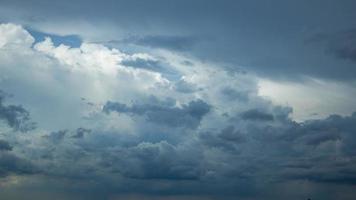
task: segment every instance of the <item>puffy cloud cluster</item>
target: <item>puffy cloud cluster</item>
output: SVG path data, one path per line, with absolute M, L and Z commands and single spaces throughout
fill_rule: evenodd
M 214 65 L 202 62 L 166 51 L 155 51 L 151 53 L 127 53 L 98 44 L 83 43 L 77 48 L 64 45 L 55 46 L 49 38 L 35 43 L 30 34 L 22 27 L 11 24 L 1 24 L 0 86 L 3 91 L 13 94 L 4 105 L 4 95 L 0 96 L 0 119 L 5 122 L 0 128 L 0 176 L 29 175 L 34 180 L 48 179 L 50 183 L 44 188 L 59 187 L 68 180 L 79 184 L 66 191 L 71 194 L 92 190 L 101 196 L 78 197 L 88 199 L 114 198 L 129 194 L 178 198 L 184 195 L 194 198 L 206 197 L 220 199 L 278 199 L 286 197 L 293 199 L 305 198 L 309 195 L 320 197 L 320 192 L 328 191 L 330 184 L 347 188 L 356 183 L 355 171 L 356 167 L 355 152 L 356 114 L 345 116 L 334 115 L 324 119 L 298 123 L 289 118 L 293 108 L 275 105 L 258 95 L 257 80 L 253 75 L 222 70 Z M 31 120 L 37 123 L 36 127 L 21 133 L 22 123 Z M 298 195 L 295 190 L 296 184 L 313 184 L 309 189 L 301 189 Z M 281 185 L 285 185 L 283 192 L 275 192 Z M 335 192 L 335 196 L 342 199 L 348 198 Z M 32 187 L 24 180 L 23 187 Z M 15 42 L 16 46 L 8 46 Z M 50 182 L 53 178 L 58 180 Z

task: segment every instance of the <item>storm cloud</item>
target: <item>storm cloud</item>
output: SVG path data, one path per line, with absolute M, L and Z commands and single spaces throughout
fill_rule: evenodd
M 126 1 L 106 1 L 98 3 L 80 1 L 51 3 L 35 0 L 30 2 L 2 1 L 0 9 L 0 20 L 7 22 L 0 25 L 0 198 L 19 199 L 48 199 L 46 195 L 54 199 L 202 199 L 223 200 L 292 199 L 353 199 L 355 195 L 356 173 L 356 114 L 350 102 L 356 97 L 353 93 L 355 70 L 350 67 L 354 63 L 352 46 L 354 33 L 342 12 L 354 15 L 349 9 L 353 2 L 339 3 L 330 2 L 320 9 L 320 2 L 307 3 L 303 1 L 294 3 L 276 0 L 276 4 L 241 1 L 154 1 L 150 2 Z M 315 106 L 319 106 L 322 115 L 309 115 Z M 335 11 L 334 20 L 324 20 L 331 10 Z M 327 35 L 305 42 L 319 32 Z M 296 118 L 295 111 L 303 113 L 307 118 Z M 280 104 L 271 98 L 271 94 L 280 98 Z M 327 108 L 334 108 L 340 112 L 332 112 Z M 296 18 L 294 13 L 304 13 Z

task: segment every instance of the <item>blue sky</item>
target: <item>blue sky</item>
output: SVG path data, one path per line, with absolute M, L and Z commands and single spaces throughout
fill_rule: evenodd
M 36 0 L 27 1 L 2 0 L 0 6 L 0 199 L 149 199 L 171 199 L 175 200 L 202 199 L 206 200 L 235 199 L 249 200 L 266 199 L 353 199 L 356 180 L 355 144 L 356 120 L 356 48 L 355 2 L 350 0 L 274 1 L 204 1 L 200 0 L 190 1 L 126 1 L 61 1 L 55 2 Z
M 32 36 L 35 40 L 35 42 L 40 42 L 44 40 L 45 40 L 46 37 L 50 37 L 52 41 L 55 46 L 59 46 L 61 44 L 66 45 L 72 47 L 78 47 L 81 45 L 82 41 L 80 37 L 76 35 L 65 35 L 63 36 L 54 34 L 50 34 L 34 30 L 32 30 L 29 28 L 28 27 L 28 31 Z

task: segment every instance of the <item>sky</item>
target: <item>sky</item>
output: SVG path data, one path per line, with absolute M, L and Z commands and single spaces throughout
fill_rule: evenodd
M 264 1 L 250 0 L 153 0 L 149 1 L 123 0 L 84 1 L 0 0 L 0 199 L 59 200 L 277 200 L 281 199 L 302 200 L 350 200 L 355 198 L 356 171 L 356 64 L 356 2 L 352 0 L 303 0 L 297 1 L 275 0 Z

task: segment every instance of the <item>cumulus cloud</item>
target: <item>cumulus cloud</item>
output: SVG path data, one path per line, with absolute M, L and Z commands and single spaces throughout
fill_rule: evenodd
M 171 126 L 175 127 L 184 126 L 191 128 L 196 128 L 200 123 L 204 115 L 206 115 L 212 107 L 205 102 L 199 99 L 199 100 L 189 102 L 187 105 L 184 105 L 180 108 L 175 106 L 175 101 L 170 99 L 166 100 L 168 101 L 163 102 L 157 101 L 155 106 L 154 104 L 132 105 L 131 107 L 124 104 L 119 103 L 115 102 L 108 102 L 104 105 L 103 110 L 104 112 L 109 113 L 112 111 L 115 111 L 119 113 L 126 113 L 136 115 L 144 115 L 147 121 L 164 125 Z
M 247 73 L 225 71 L 211 64 L 162 50 L 159 55 L 128 53 L 99 44 L 83 43 L 78 47 L 54 44 L 50 38 L 38 42 L 22 39 L 15 48 L 0 47 L 4 54 L 0 54 L 1 89 L 14 95 L 6 105 L 0 95 L 0 119 L 15 130 L 9 130 L 1 126 L 0 153 L 0 176 L 15 174 L 24 176 L 36 173 L 49 180 L 53 178 L 62 184 L 66 181 L 76 182 L 79 193 L 89 188 L 102 196 L 109 197 L 131 194 L 159 196 L 172 195 L 190 195 L 196 198 L 204 196 L 220 199 L 276 199 L 295 194 L 293 185 L 305 181 L 319 186 L 303 192 L 317 196 L 324 184 L 339 184 L 346 188 L 355 184 L 355 150 L 356 113 L 348 116 L 333 115 L 325 119 L 296 122 L 290 118 L 292 107 L 278 106 L 258 95 L 258 81 L 256 77 Z M 7 38 L 32 38 L 24 28 L 16 25 L 7 24 L 0 26 Z M 15 129 L 29 119 L 29 112 L 17 103 L 31 110 L 31 120 L 37 121 L 38 127 L 23 134 Z M 165 78 L 166 68 L 179 78 L 173 79 Z M 286 184 L 284 194 L 272 192 L 281 185 Z M 168 63 L 156 68 L 153 64 Z M 181 65 L 188 61 L 193 64 Z
M 21 46 L 29 47 L 34 42 L 34 38 L 25 30 L 21 27 L 21 26 L 8 23 L 9 24 L 1 24 L 0 29 L 0 33 L 1 37 L 0 42 L 0 48 L 8 48 L 12 47 Z
M 194 152 L 190 156 L 186 150 L 181 147 L 177 147 L 164 141 L 157 143 L 148 143 L 144 142 L 139 144 L 136 146 L 129 148 L 118 158 L 119 162 L 113 163 L 113 167 L 116 165 L 122 173 L 125 176 L 136 179 L 147 179 L 145 180 L 154 179 L 181 180 L 190 180 L 199 179 L 202 173 L 202 169 L 198 154 Z
M 24 132 L 35 128 L 35 123 L 31 122 L 30 119 L 30 115 L 28 111 L 21 106 L 17 105 L 4 105 L 3 101 L 5 96 L 3 92 L 0 89 L 0 120 L 2 120 L 6 122 L 9 126 L 15 130 L 18 130 Z

